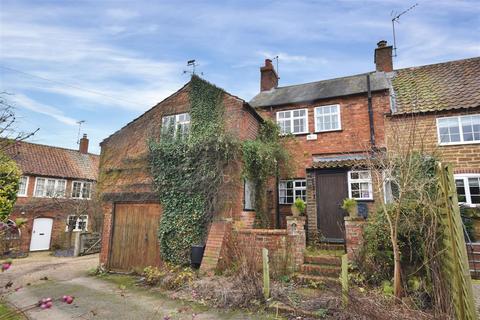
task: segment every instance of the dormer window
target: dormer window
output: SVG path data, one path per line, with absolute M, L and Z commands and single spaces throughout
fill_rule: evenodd
M 278 124 L 280 128 L 280 132 L 282 135 L 291 134 L 303 134 L 308 133 L 308 109 L 298 109 L 296 110 L 280 111 L 276 113 L 277 120 L 277 124 Z
M 174 136 L 178 134 L 179 131 L 182 136 L 188 134 L 190 126 L 190 117 L 189 113 L 182 113 L 180 114 L 165 116 L 162 119 L 162 132 L 165 133 L 169 132 L 173 132 Z

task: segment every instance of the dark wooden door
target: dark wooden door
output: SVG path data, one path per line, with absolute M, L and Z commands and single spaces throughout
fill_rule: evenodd
M 344 228 L 344 217 L 345 213 L 341 206 L 344 199 L 348 197 L 347 172 L 344 170 L 318 170 L 316 174 L 316 192 L 317 214 L 317 225 L 320 235 L 324 237 L 326 241 L 332 241 L 336 242 L 340 241 L 344 241 L 344 236 L 343 232 Z
M 161 214 L 161 208 L 159 204 L 144 204 L 127 203 L 123 204 L 116 204 L 114 212 L 112 231 L 111 247 L 109 263 L 109 268 L 113 270 L 122 271 L 139 271 L 148 266 L 158 266 L 160 263 L 160 256 L 157 232 L 159 222 Z

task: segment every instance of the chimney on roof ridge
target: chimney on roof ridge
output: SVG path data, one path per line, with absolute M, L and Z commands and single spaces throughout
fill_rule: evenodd
M 261 76 L 260 90 L 263 91 L 267 91 L 273 88 L 279 87 L 278 86 L 278 82 L 279 78 L 275 70 L 271 59 L 265 59 L 265 64 L 264 66 L 260 68 Z
M 392 46 L 388 46 L 386 40 L 382 40 L 377 43 L 377 48 L 375 49 L 374 60 L 376 67 L 376 71 L 386 72 L 390 72 L 393 71 L 393 67 Z
M 83 134 L 83 136 L 80 140 L 79 145 L 79 152 L 83 154 L 87 154 L 88 153 L 89 139 L 87 138 L 87 134 Z

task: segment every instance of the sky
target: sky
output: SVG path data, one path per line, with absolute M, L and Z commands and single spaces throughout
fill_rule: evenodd
M 419 0 L 263 1 L 170 1 L 68 0 L 44 1 L 0 0 L 0 91 L 16 109 L 18 130 L 29 132 L 41 128 L 29 141 L 76 149 L 79 128 L 77 121 L 84 120 L 80 131 L 89 135 L 91 152 L 99 153 L 101 141 L 183 86 L 189 79 L 187 60 L 195 59 L 203 78 L 248 101 L 259 91 L 259 68 L 266 58 L 279 57 L 280 86 L 309 82 L 361 73 L 374 70 L 373 53 L 378 41 L 384 39 L 392 43 L 392 14 L 399 13 L 418 2 L 418 6 L 402 16 L 396 27 L 397 55 L 394 59 L 395 69 L 480 56 L 480 0 Z

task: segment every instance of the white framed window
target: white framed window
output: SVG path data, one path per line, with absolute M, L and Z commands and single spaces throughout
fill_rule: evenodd
M 83 199 L 89 199 L 91 198 L 92 184 L 91 182 L 81 181 L 73 181 L 72 184 L 72 191 L 71 196 L 72 198 Z
M 475 115 L 471 115 L 437 118 L 437 127 L 438 143 L 441 145 L 466 144 L 473 143 L 480 143 L 480 114 Z
M 69 231 L 88 231 L 88 215 L 78 215 L 80 216 L 73 215 L 69 215 L 67 218 L 66 232 Z
M 392 203 L 397 199 L 398 199 L 399 194 L 399 190 L 398 185 L 391 177 L 386 174 L 386 172 L 382 172 L 383 178 L 383 185 L 384 199 L 384 203 L 389 204 L 387 203 Z
M 306 202 L 306 179 L 298 179 L 296 180 L 283 180 L 279 181 L 279 188 L 278 186 L 279 194 L 279 204 L 293 204 L 296 198 L 300 198 Z
M 472 206 L 480 206 L 480 174 L 457 174 L 454 176 L 458 198 L 458 202 Z
M 28 188 L 29 177 L 27 176 L 21 176 L 19 182 L 19 188 L 16 196 L 23 197 L 27 196 Z
M 253 181 L 247 179 L 245 180 L 244 181 L 244 210 L 254 210 L 255 208 L 255 187 Z
M 43 178 L 37 177 L 35 186 L 34 195 L 36 197 L 64 197 L 66 188 L 66 180 L 61 179 Z
M 303 134 L 308 133 L 308 109 L 295 109 L 297 110 L 280 111 L 276 113 L 277 123 L 280 128 L 280 133 L 283 135 L 292 133 L 293 134 Z
M 180 114 L 165 116 L 162 119 L 162 132 L 164 133 L 168 132 L 172 130 L 175 136 L 179 131 L 181 135 L 187 135 L 189 131 L 190 127 L 190 114 L 188 113 L 182 113 Z
M 315 108 L 315 131 L 318 132 L 341 130 L 340 106 L 338 104 L 334 105 L 319 106 Z
M 354 199 L 361 200 L 373 200 L 373 193 L 371 173 L 369 170 L 358 170 L 354 171 L 348 171 L 348 185 L 349 197 Z

